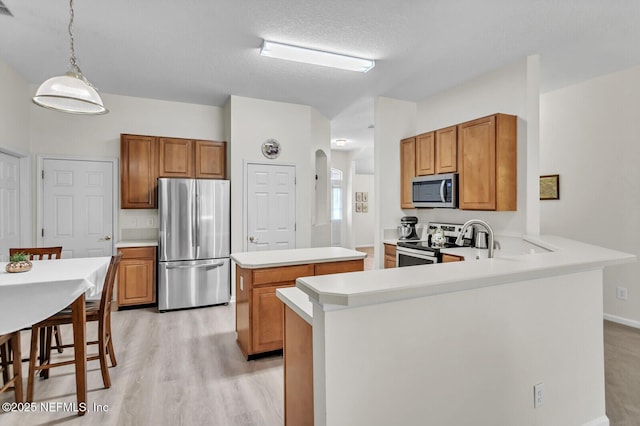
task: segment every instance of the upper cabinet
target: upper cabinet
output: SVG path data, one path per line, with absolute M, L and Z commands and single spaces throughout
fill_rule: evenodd
M 413 208 L 412 199 L 412 180 L 416 175 L 416 161 L 415 157 L 416 149 L 416 137 L 402 139 L 400 146 L 400 164 L 401 186 L 401 208 Z
M 457 172 L 457 125 L 435 131 L 435 174 Z
M 195 178 L 224 179 L 226 175 L 226 142 L 133 135 L 122 134 L 121 139 L 121 209 L 156 209 L 157 177 L 180 178 Z
M 420 176 L 436 174 L 435 167 L 435 132 L 430 132 L 419 135 L 415 137 L 415 161 L 416 175 Z
M 224 179 L 226 175 L 226 144 L 222 142 L 195 140 L 195 177 L 198 178 Z
M 185 178 L 194 177 L 194 141 L 186 139 L 170 138 L 160 137 L 159 139 L 159 177 L 176 178 Z
M 459 208 L 471 210 L 490 210 L 513 211 L 517 210 L 517 116 L 497 114 L 464 123 L 458 126 L 458 151 L 459 191 Z
M 154 137 L 122 134 L 121 139 L 121 209 L 156 209 L 156 192 L 158 172 L 158 150 L 156 141 Z

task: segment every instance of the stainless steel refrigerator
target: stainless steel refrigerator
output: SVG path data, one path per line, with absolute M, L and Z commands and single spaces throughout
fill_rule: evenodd
M 227 180 L 159 178 L 158 185 L 159 230 L 158 295 L 158 307 L 160 311 L 228 303 L 231 295 L 230 277 L 230 184 Z

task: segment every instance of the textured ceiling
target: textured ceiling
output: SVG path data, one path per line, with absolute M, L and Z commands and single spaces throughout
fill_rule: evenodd
M 230 94 L 313 106 L 333 122 L 333 137 L 354 140 L 352 147 L 363 147 L 372 133 L 367 126 L 373 118 L 372 98 L 379 95 L 415 101 L 536 52 L 541 55 L 542 90 L 547 91 L 600 75 L 640 64 L 640 51 L 632 41 L 640 39 L 640 0 L 397 0 L 173 0 L 75 0 L 75 31 L 78 62 L 89 79 L 103 92 L 134 96 L 222 106 Z M 0 58 L 30 82 L 36 84 L 68 68 L 68 2 L 64 0 L 2 0 L 15 17 L 0 15 Z M 377 65 L 367 75 L 261 57 L 258 53 L 263 38 L 376 59 Z

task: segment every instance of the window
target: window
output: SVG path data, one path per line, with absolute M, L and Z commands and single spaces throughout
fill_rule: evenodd
M 342 210 L 342 188 L 338 186 L 332 187 L 331 218 L 332 221 L 338 220 L 342 220 L 343 215 Z

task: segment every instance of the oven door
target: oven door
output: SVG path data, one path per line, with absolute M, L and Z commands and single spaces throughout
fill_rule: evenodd
M 403 247 L 397 247 L 396 254 L 396 266 L 399 267 L 434 264 L 439 262 L 433 252 L 422 250 L 411 249 Z

